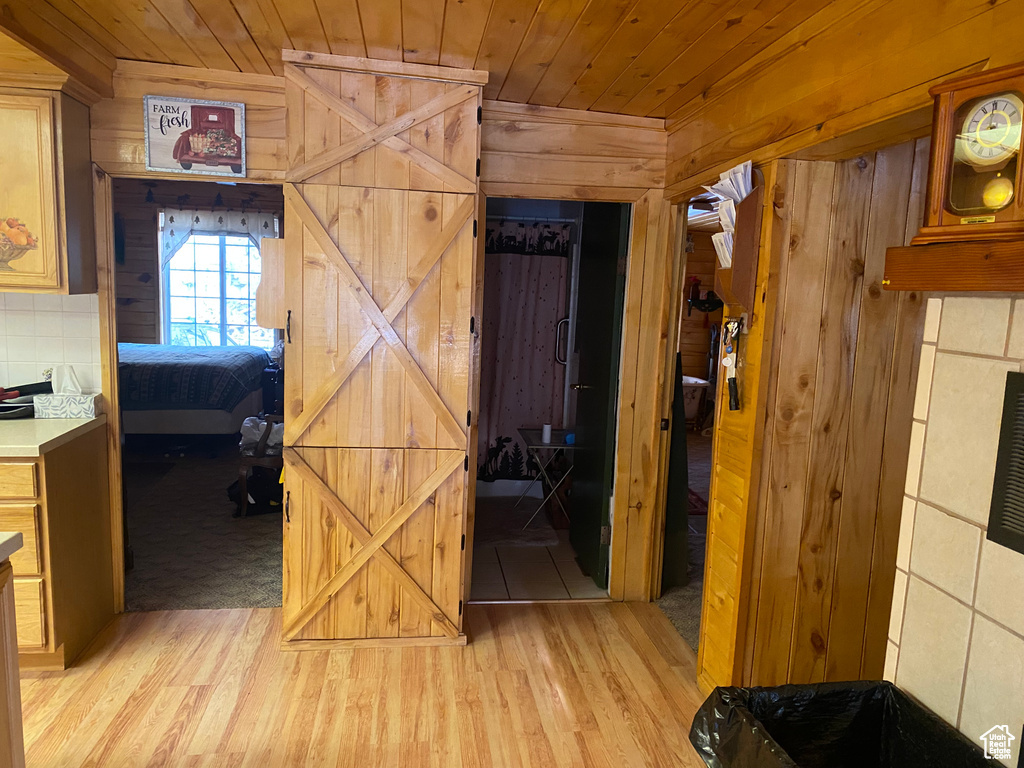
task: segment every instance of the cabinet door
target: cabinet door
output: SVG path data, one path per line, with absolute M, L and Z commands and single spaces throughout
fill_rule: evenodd
M 0 133 L 4 138 L 4 150 L 0 156 L 0 289 L 36 288 L 53 289 L 60 287 L 61 279 L 59 264 L 60 245 L 58 235 L 53 103 L 50 97 L 0 94 Z

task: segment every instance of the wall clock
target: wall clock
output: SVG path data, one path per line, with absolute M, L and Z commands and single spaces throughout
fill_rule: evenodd
M 1024 112 L 1024 65 L 1014 65 L 954 79 L 931 89 L 935 102 L 926 219 L 918 236 L 912 241 L 914 245 L 951 241 L 1016 240 L 1024 237 L 1024 165 L 1021 159 Z

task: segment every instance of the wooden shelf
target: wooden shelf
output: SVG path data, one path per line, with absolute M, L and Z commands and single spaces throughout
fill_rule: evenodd
M 975 241 L 894 247 L 887 249 L 883 287 L 888 290 L 948 291 L 963 292 L 1024 292 L 1024 240 L 1002 242 L 988 241 Z

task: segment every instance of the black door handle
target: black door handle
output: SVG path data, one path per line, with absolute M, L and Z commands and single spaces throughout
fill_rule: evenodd
M 291 318 L 292 312 L 290 309 L 287 311 L 286 326 L 286 331 L 287 343 L 291 344 Z

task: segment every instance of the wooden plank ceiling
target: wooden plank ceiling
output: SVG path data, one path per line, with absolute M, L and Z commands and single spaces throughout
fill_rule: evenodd
M 287 48 L 488 70 L 491 75 L 485 98 L 641 116 L 664 117 L 699 95 L 738 63 L 758 53 L 827 5 L 827 0 L 7 0 L 0 24 L 23 39 L 30 28 L 33 42 L 70 38 L 99 63 L 117 58 L 266 74 L 282 74 L 281 50 Z

